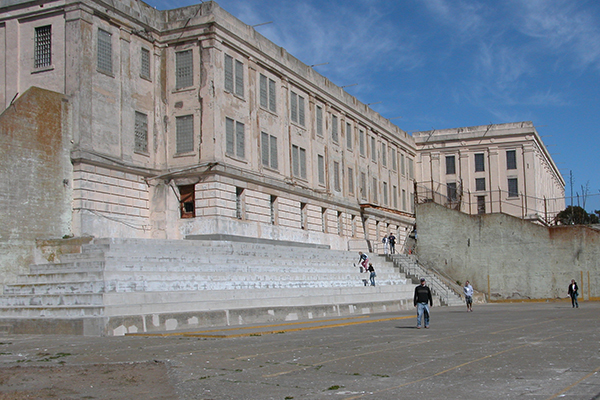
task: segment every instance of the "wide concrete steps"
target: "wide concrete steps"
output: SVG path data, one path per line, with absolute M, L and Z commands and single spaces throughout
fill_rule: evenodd
M 369 274 L 361 274 L 355 264 L 359 256 L 355 253 L 302 246 L 282 246 L 275 243 L 252 243 L 206 240 L 151 240 L 95 239 L 92 243 L 82 245 L 80 253 L 62 254 L 59 262 L 32 265 L 29 274 L 20 276 L 16 283 L 4 286 L 4 295 L 0 297 L 0 320 L 12 320 L 15 331 L 26 330 L 30 320 L 45 321 L 50 329 L 61 323 L 76 333 L 99 335 L 112 335 L 133 332 L 169 329 L 176 320 L 178 326 L 207 326 L 244 321 L 248 323 L 304 315 L 341 315 L 345 313 L 386 311 L 410 306 L 414 286 L 383 257 L 373 256 L 371 260 L 377 271 L 376 286 L 367 286 Z

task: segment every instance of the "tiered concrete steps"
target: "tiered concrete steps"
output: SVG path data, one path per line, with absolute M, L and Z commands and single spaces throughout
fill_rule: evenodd
M 253 243 L 217 240 L 183 240 L 97 239 L 81 246 L 81 253 L 63 255 L 59 263 L 32 265 L 29 275 L 20 276 L 15 284 L 6 285 L 0 301 L 0 324 L 10 326 L 13 333 L 65 333 L 95 335 L 111 335 L 224 325 L 229 325 L 399 310 L 412 307 L 413 285 L 382 257 L 374 257 L 372 261 L 377 271 L 377 287 L 364 286 L 363 279 L 368 279 L 368 274 L 360 274 L 354 264 L 358 257 L 355 253 L 288 244 L 284 246 L 273 243 Z

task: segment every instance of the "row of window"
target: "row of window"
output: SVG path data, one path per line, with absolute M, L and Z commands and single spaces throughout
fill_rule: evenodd
M 181 218 L 195 218 L 195 185 L 183 185 L 178 187 L 180 195 L 179 197 L 180 205 L 180 214 Z M 240 187 L 236 187 L 236 219 L 246 219 L 245 194 L 245 189 Z M 270 223 L 275 226 L 278 222 L 278 196 L 271 195 L 269 200 L 270 214 Z M 300 203 L 300 225 L 303 230 L 308 229 L 308 203 Z M 321 230 L 325 233 L 330 233 L 330 228 L 327 216 L 329 212 L 327 208 L 321 207 Z M 350 215 L 349 232 L 351 237 L 357 236 L 357 222 L 359 217 L 355 215 Z M 344 235 L 344 226 L 343 213 L 337 210 L 337 235 Z
M 516 150 L 506 150 L 506 160 L 507 170 L 513 170 L 517 169 Z M 446 165 L 446 175 L 452 175 L 456 174 L 456 158 L 453 154 L 445 157 Z M 477 153 L 474 155 L 475 161 L 475 172 L 485 172 L 485 157 L 484 153 Z
M 507 178 L 508 193 L 508 197 L 510 198 L 519 197 L 518 184 L 518 178 Z M 446 185 L 447 190 L 447 194 L 448 200 L 452 202 L 457 200 L 458 195 L 457 184 L 456 182 L 448 182 Z M 476 191 L 486 191 L 485 178 L 476 178 Z

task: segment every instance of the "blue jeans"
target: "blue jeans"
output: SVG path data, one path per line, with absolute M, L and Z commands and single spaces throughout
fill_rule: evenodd
M 370 280 L 371 286 L 375 286 L 375 280 L 376 274 L 375 272 L 371 272 L 370 275 Z
M 424 315 L 424 323 L 427 328 L 429 325 L 429 307 L 428 303 L 417 303 L 417 326 L 420 328 L 423 315 Z

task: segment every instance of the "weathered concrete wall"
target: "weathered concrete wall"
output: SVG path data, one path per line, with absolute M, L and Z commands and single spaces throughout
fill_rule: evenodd
M 461 283 L 469 279 L 476 290 L 487 293 L 490 299 L 541 299 L 566 297 L 568 284 L 572 278 L 577 280 L 581 294 L 586 299 L 600 297 L 599 261 L 600 257 L 600 232 L 584 226 L 573 226 L 545 227 L 503 214 L 494 214 L 471 216 L 431 203 L 417 205 L 416 217 L 418 230 L 417 250 L 419 261 L 446 272 Z
M 65 122 L 67 118 L 68 104 L 61 94 L 33 87 L 28 90 L 0 115 L 0 227 L 0 282 L 12 281 L 15 275 L 24 271 L 34 258 L 35 238 L 58 238 L 71 234 L 71 201 L 72 169 L 69 156 L 70 140 Z

